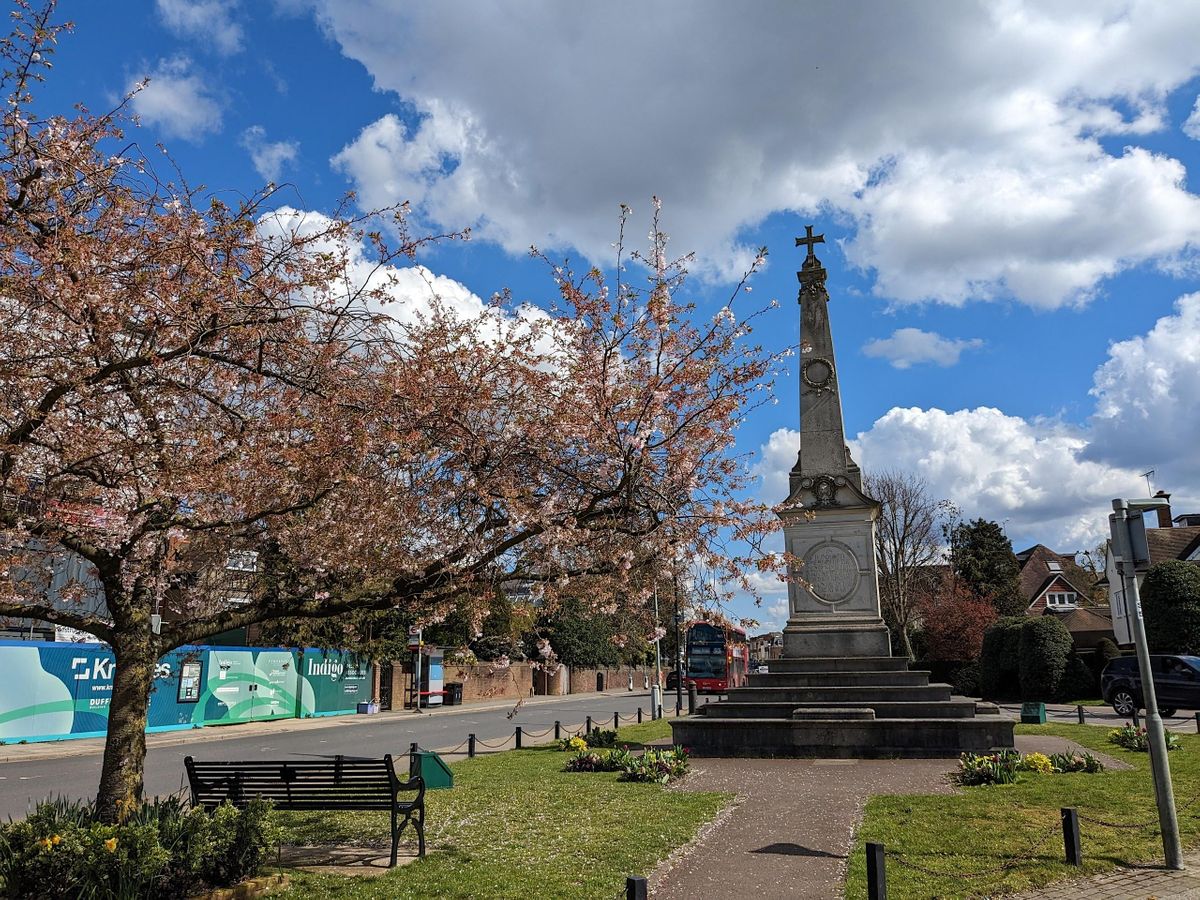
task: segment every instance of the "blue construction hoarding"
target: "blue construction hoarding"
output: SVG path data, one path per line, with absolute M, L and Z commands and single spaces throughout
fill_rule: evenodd
M 353 713 L 358 703 L 371 699 L 371 667 L 350 652 L 334 650 L 200 646 L 187 646 L 169 652 L 157 662 L 148 715 L 148 732 L 264 720 Z M 0 743 L 100 736 L 105 734 L 112 690 L 114 657 L 106 645 L 9 641 L 0 641 Z

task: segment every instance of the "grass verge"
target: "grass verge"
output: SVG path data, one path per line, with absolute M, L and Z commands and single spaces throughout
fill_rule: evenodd
M 647 873 L 672 850 L 688 841 L 730 801 L 728 795 L 667 790 L 658 785 L 618 782 L 616 773 L 562 773 L 567 754 L 548 748 L 506 752 L 453 763 L 455 788 L 427 793 L 427 835 L 432 855 L 376 878 L 344 877 L 291 871 L 291 887 L 277 896 L 300 898 L 444 898 L 613 897 L 623 890 L 626 875 Z M 387 813 L 331 812 L 317 814 L 277 813 L 287 843 L 390 845 Z M 620 742 L 632 744 L 671 736 L 668 722 L 662 720 L 619 729 Z
M 866 896 L 865 842 L 883 843 L 887 849 L 888 896 L 895 899 L 993 896 L 1037 887 L 1058 880 L 1103 872 L 1119 865 L 1162 858 L 1148 754 L 1125 751 L 1106 741 L 1109 728 L 1058 724 L 1039 726 L 1017 726 L 1018 733 L 1058 735 L 1131 764 L 1134 769 L 1097 774 L 1041 775 L 1025 773 L 1016 785 L 965 788 L 955 795 L 878 796 L 869 800 L 851 859 L 845 897 Z M 1200 751 L 1200 736 L 1181 734 L 1182 749 L 1170 755 L 1183 846 L 1200 847 Z M 1069 866 L 1064 863 L 1059 809 L 1076 806 L 1081 816 L 1121 824 L 1154 823 L 1145 828 L 1119 829 L 1081 821 L 1083 868 Z M 894 852 L 913 864 L 944 875 L 932 875 L 913 870 L 893 857 Z M 1000 871 L 989 871 L 1017 858 L 1024 860 Z

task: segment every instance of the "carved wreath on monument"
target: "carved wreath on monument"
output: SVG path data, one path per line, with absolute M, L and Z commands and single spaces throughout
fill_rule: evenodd
M 860 577 L 858 560 L 853 551 L 846 545 L 828 538 L 812 547 L 804 554 L 804 564 L 801 575 L 808 585 L 809 592 L 819 601 L 834 605 L 849 598 L 857 589 Z

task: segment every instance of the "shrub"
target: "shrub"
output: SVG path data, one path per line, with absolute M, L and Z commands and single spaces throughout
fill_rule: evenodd
M 972 662 L 963 665 L 955 671 L 950 680 L 955 694 L 972 697 L 979 695 L 981 670 L 978 662 Z
M 1064 700 L 1089 699 L 1099 698 L 1100 694 L 1099 678 L 1095 671 L 1078 655 L 1073 654 L 1069 657 L 1058 698 Z
M 1019 679 L 1022 701 L 1053 701 L 1060 698 L 1072 644 L 1070 635 L 1064 624 L 1052 615 L 1026 619 L 1019 630 Z
M 617 730 L 606 730 L 595 727 L 585 735 L 586 742 L 589 747 L 600 748 L 611 748 L 616 746 L 617 740 Z
M 269 804 L 257 800 L 242 811 L 225 804 L 211 816 L 199 809 L 188 809 L 179 798 L 143 804 L 118 825 L 97 822 L 90 803 L 62 800 L 40 803 L 26 819 L 0 826 L 0 884 L 5 895 L 55 898 L 182 897 L 214 887 L 231 885 L 258 871 L 277 836 L 269 822 Z
M 1107 663 L 1121 655 L 1119 648 L 1113 641 L 1107 638 L 1101 638 L 1096 644 L 1094 652 L 1089 661 L 1093 669 L 1098 683 L 1101 674 Z
M 1021 758 L 1018 764 L 1018 768 L 1023 771 L 1028 771 L 1040 774 L 1050 774 L 1054 772 L 1055 768 L 1050 758 L 1046 755 L 1039 752 L 1034 752 L 1026 755 Z
M 1072 773 L 1081 772 L 1091 774 L 1103 772 L 1104 768 L 1103 764 L 1089 752 L 1084 751 L 1083 755 L 1073 752 L 1051 754 L 1049 758 L 1055 772 L 1062 773 Z
M 989 699 L 1014 699 L 1020 696 L 1019 671 L 1019 655 L 1021 627 L 1027 621 L 1025 617 L 1007 617 L 999 620 L 987 629 L 984 634 L 979 664 L 980 676 L 980 690 L 983 697 Z
M 1147 729 L 1143 726 L 1136 729 L 1132 724 L 1127 723 L 1121 727 L 1111 730 L 1108 737 L 1109 741 L 1125 749 L 1137 752 L 1149 752 L 1149 742 Z M 1165 740 L 1168 751 L 1180 749 L 1181 745 L 1178 736 L 1169 731 L 1165 731 Z
M 687 751 L 679 746 L 668 750 L 648 749 L 640 756 L 630 756 L 619 777 L 620 781 L 649 782 L 664 784 L 675 778 L 682 777 L 690 769 Z
M 959 770 L 955 777 L 959 783 L 966 786 L 1011 784 L 1016 782 L 1020 755 L 1016 750 L 1006 749 L 990 754 L 963 753 L 959 761 Z
M 1141 595 L 1147 640 L 1153 652 L 1193 655 L 1200 653 L 1200 566 L 1179 560 L 1171 560 L 1152 567 L 1145 576 L 1141 591 Z

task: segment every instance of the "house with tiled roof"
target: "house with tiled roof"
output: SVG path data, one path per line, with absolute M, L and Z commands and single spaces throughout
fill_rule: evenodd
M 1200 514 L 1188 514 L 1177 516 L 1173 521 L 1170 506 L 1157 508 L 1157 527 L 1149 527 L 1149 521 L 1145 530 L 1149 567 L 1171 560 L 1180 560 L 1200 565 Z M 1106 580 L 1114 631 L 1118 645 L 1132 646 L 1132 633 L 1123 582 L 1117 571 L 1111 544 L 1106 547 Z M 1156 496 L 1169 500 L 1171 496 L 1160 490 Z M 1145 575 L 1144 571 L 1136 574 L 1140 586 Z
M 1020 567 L 1019 578 L 1020 589 L 1027 605 L 1026 615 L 1041 615 L 1047 610 L 1055 612 L 1073 610 L 1081 606 L 1089 605 L 1092 586 L 1087 576 L 1075 562 L 1073 556 L 1069 557 L 1055 552 L 1040 543 L 1016 554 Z

